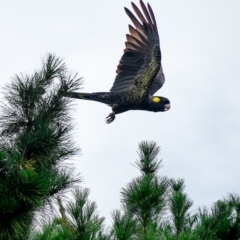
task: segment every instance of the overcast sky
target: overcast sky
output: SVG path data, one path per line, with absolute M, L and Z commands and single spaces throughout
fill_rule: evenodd
M 184 178 L 187 192 L 194 201 L 193 210 L 200 206 L 210 206 L 213 202 L 234 192 L 240 194 L 239 184 L 240 180 L 240 105 L 240 0 L 201 0 L 195 1 L 149 0 L 156 17 L 161 43 L 162 63 L 166 79 L 165 84 L 155 95 L 167 97 L 171 102 L 171 108 L 168 112 L 158 113 L 131 111 L 116 116 L 115 121 L 109 125 L 105 124 L 105 117 L 112 111 L 108 106 L 95 102 L 76 100 L 76 111 L 74 115 L 76 124 L 75 137 L 82 150 L 82 155 L 77 157 L 75 162 L 78 170 L 84 177 L 83 186 L 91 189 L 90 199 L 97 202 L 101 216 L 105 216 L 110 222 L 110 212 L 120 207 L 120 189 L 140 173 L 131 165 L 137 158 L 138 143 L 143 140 L 154 140 L 162 147 L 160 158 L 164 160 L 161 174 L 173 178 Z M 130 20 L 122 7 L 132 8 L 129 0 L 88 0 L 16 1 L 0 1 L 0 87 L 11 81 L 11 77 L 21 72 L 31 73 L 40 67 L 41 59 L 49 51 L 63 58 L 71 70 L 83 77 L 85 82 L 83 92 L 109 91 L 114 80 L 116 67 L 123 52 L 125 39 Z M 138 6 L 140 2 L 134 1 Z

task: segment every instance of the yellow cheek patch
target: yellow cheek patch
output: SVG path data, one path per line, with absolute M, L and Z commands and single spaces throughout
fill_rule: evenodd
M 158 97 L 153 97 L 152 100 L 153 102 L 158 103 L 162 100 Z

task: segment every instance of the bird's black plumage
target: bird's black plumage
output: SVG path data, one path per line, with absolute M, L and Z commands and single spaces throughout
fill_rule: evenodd
M 106 123 L 110 123 L 115 119 L 115 115 L 130 110 L 143 110 L 157 112 L 161 111 L 162 112 L 169 110 L 170 106 L 170 103 L 168 99 L 163 97 L 154 96 L 152 95 L 161 88 L 165 81 L 163 70 L 161 64 L 161 55 L 158 31 L 156 21 L 152 9 L 148 3 L 146 7 L 142 0 L 140 2 L 142 13 L 134 3 L 131 4 L 138 18 L 138 20 L 131 11 L 125 8 L 127 14 L 133 23 L 135 27 L 129 25 L 130 34 L 126 34 L 127 40 L 125 46 L 124 52 L 117 67 L 117 75 L 112 87 L 109 92 L 83 93 L 69 92 L 66 96 L 74 98 L 97 101 L 108 105 L 112 107 L 112 111 L 106 119 Z

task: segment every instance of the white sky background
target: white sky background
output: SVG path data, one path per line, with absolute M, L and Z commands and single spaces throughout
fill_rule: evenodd
M 202 0 L 195 1 L 149 0 L 157 20 L 161 43 L 162 63 L 166 79 L 165 85 L 156 95 L 167 97 L 171 102 L 171 109 L 164 113 L 156 113 L 132 111 L 118 115 L 113 123 L 109 125 L 105 124 L 105 117 L 112 111 L 108 106 L 95 102 L 75 100 L 77 110 L 74 116 L 76 123 L 76 140 L 82 150 L 82 156 L 76 158 L 76 166 L 84 178 L 83 186 L 91 189 L 90 199 L 97 202 L 101 216 L 105 216 L 110 222 L 110 212 L 120 207 L 120 190 L 135 177 L 139 175 L 139 171 L 131 165 L 137 158 L 138 143 L 143 140 L 154 140 L 163 148 L 159 157 L 163 159 L 163 167 L 159 173 L 174 178 L 184 178 L 188 195 L 194 200 L 194 209 L 202 205 L 210 206 L 213 202 L 234 192 L 239 194 L 240 170 L 240 109 L 239 105 L 240 87 L 240 0 Z M 125 39 L 130 20 L 125 13 L 123 7 L 132 8 L 129 0 L 75 1 L 34 1 L 0 0 L 0 87 L 9 82 L 14 75 L 21 72 L 30 74 L 40 67 L 41 59 L 47 52 L 52 52 L 64 59 L 70 69 L 84 77 L 84 92 L 109 91 L 114 80 L 116 67 L 123 52 Z M 138 6 L 140 2 L 134 1 Z

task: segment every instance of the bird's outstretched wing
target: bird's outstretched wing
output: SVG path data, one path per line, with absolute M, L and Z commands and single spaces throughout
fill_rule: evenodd
M 142 0 L 140 0 L 140 4 L 142 9 L 142 13 L 134 3 L 131 4 L 139 20 L 135 17 L 131 11 L 125 8 L 126 13 L 134 24 L 135 28 L 129 25 L 129 29 L 130 33 L 126 35 L 127 39 L 125 46 L 124 53 L 121 58 L 118 66 L 116 71 L 117 75 L 110 91 L 113 92 L 125 91 L 130 89 L 136 83 L 135 80 L 148 66 L 152 59 L 153 55 L 153 51 L 156 46 L 160 49 L 159 43 L 159 39 L 156 21 L 152 9 L 148 3 L 146 7 Z M 149 94 L 152 95 L 159 89 L 161 88 L 165 80 L 162 68 L 161 66 L 160 69 L 152 84 L 150 88 Z

